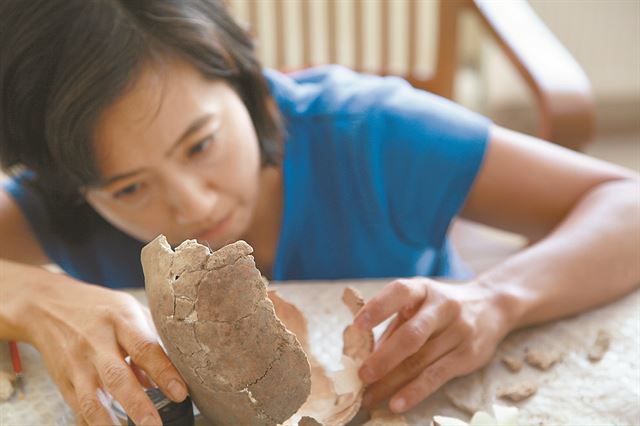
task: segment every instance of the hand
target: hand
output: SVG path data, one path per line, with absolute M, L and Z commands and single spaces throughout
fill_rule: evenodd
M 161 425 L 158 412 L 144 391 L 143 385 L 149 386 L 149 378 L 159 385 L 163 392 L 175 401 L 182 401 L 186 396 L 186 386 L 183 380 L 158 343 L 158 338 L 148 310 L 128 294 L 93 285 L 78 282 L 66 276 L 60 275 L 53 280 L 65 281 L 49 283 L 34 299 L 29 310 L 30 324 L 27 328 L 29 339 L 41 353 L 51 376 L 67 402 L 75 412 L 79 423 L 98 424 L 120 424 L 110 407 L 110 402 L 104 392 L 111 393 L 137 425 Z M 124 360 L 128 355 L 131 360 L 131 365 Z
M 369 385 L 364 398 L 364 405 L 370 407 L 392 396 L 389 407 L 393 412 L 403 412 L 411 408 L 427 397 L 451 379 L 471 372 L 488 362 L 497 345 L 508 332 L 508 326 L 494 298 L 492 291 L 475 283 L 459 284 L 446 284 L 425 278 L 398 279 L 387 285 L 361 309 L 354 320 L 357 325 L 364 329 L 371 329 L 393 315 L 397 314 L 378 342 L 374 351 L 361 367 L 359 373 L 363 381 Z

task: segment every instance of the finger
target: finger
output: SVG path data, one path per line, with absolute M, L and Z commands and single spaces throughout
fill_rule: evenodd
M 376 344 L 375 350 L 387 341 L 390 336 L 400 326 L 407 320 L 398 314 L 391 322 L 385 330 Z
M 76 413 L 89 425 L 118 425 L 119 421 L 109 406 L 108 400 L 101 389 L 97 379 L 86 374 L 87 369 L 79 370 L 74 380 Z
M 463 363 L 463 358 L 457 350 L 448 355 L 441 358 L 427 368 L 416 378 L 410 382 L 394 395 L 389 404 L 390 410 L 396 413 L 404 412 L 412 408 L 430 395 L 450 380 L 459 375 L 459 365 Z
M 81 414 L 80 408 L 77 401 L 75 388 L 69 380 L 65 378 L 63 383 L 57 380 L 56 381 L 57 386 L 65 401 L 72 409 L 76 417 L 84 422 L 82 412 Z
M 376 349 L 389 339 L 389 337 L 403 324 L 410 318 L 412 317 L 419 308 L 419 306 L 414 308 L 405 308 L 396 314 L 396 315 L 391 322 L 387 327 L 378 341 L 376 345 Z
M 157 386 L 148 376 L 143 369 L 134 362 L 126 352 L 123 348 L 120 347 L 120 351 L 121 356 L 130 367 L 138 380 L 142 386 L 146 389 L 150 388 L 157 387 Z
M 75 389 L 68 375 L 71 370 L 63 367 L 59 364 L 56 364 L 52 367 L 50 363 L 51 358 L 45 355 L 44 356 L 44 360 L 51 377 L 55 383 L 64 400 L 72 409 L 76 418 L 81 420 L 84 423 L 77 401 Z M 76 372 L 80 367 L 80 365 L 76 365 Z
M 367 407 L 371 407 L 388 398 L 400 389 L 404 385 L 417 376 L 430 365 L 457 348 L 462 340 L 460 336 L 454 333 L 450 333 L 446 330 L 436 335 L 429 341 L 417 352 L 413 355 L 409 357 L 388 374 L 378 381 L 369 386 L 364 396 L 363 406 Z
M 158 385 L 167 396 L 177 402 L 183 401 L 187 395 L 187 387 L 179 373 L 162 348 L 157 339 L 157 335 L 153 334 L 148 328 L 142 325 L 146 320 L 140 317 L 141 321 L 140 327 L 134 328 L 130 323 L 126 324 L 120 323 L 116 324 L 116 333 L 120 344 L 125 351 L 129 354 L 131 361 L 144 370 L 149 378 Z
M 375 382 L 392 370 L 407 358 L 415 353 L 422 347 L 432 334 L 445 327 L 450 318 L 439 306 L 427 306 L 420 310 L 411 318 L 402 324 L 390 335 L 385 343 L 380 345 L 365 361 L 360 370 L 360 376 L 365 383 Z
M 130 366 L 135 375 L 144 388 L 151 388 L 155 387 L 154 383 L 153 383 L 141 367 L 134 363 L 136 362 L 131 361 Z
M 130 367 L 121 358 L 104 356 L 96 361 L 96 367 L 102 382 L 107 391 L 120 403 L 125 411 L 131 418 L 135 424 L 152 425 L 161 425 L 161 420 L 155 407 L 141 386 Z
M 381 323 L 392 315 L 401 311 L 408 306 L 415 306 L 421 304 L 425 300 L 427 293 L 427 288 L 424 283 L 408 279 L 396 280 L 387 285 L 376 295 L 363 306 L 354 319 L 355 324 L 364 329 L 370 329 Z

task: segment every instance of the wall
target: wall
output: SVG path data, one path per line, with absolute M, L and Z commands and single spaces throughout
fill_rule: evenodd
M 640 98 L 640 2 L 636 0 L 530 0 L 529 3 L 539 16 L 582 66 L 590 79 L 595 96 L 602 100 Z M 488 69 L 501 74 L 511 83 L 515 81 L 513 72 L 504 65 L 504 59 L 493 48 L 487 48 L 487 62 L 493 62 Z M 508 101 L 517 97 L 517 92 L 511 88 L 510 84 L 492 85 L 491 94 L 494 101 Z
M 598 128 L 601 134 L 640 132 L 640 1 L 636 0 L 529 0 L 532 8 L 583 68 L 591 83 L 597 107 Z M 531 98 L 523 83 L 507 62 L 495 44 L 488 40 L 483 43 L 481 85 L 486 89 L 476 92 L 476 97 L 471 99 L 469 106 L 478 108 L 493 118 L 515 124 L 511 126 L 526 131 L 532 129 L 534 118 L 531 109 Z

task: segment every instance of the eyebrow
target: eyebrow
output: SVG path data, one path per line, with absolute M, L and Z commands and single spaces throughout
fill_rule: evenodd
M 196 132 L 214 117 L 214 113 L 208 113 L 194 120 L 176 141 L 168 151 L 167 150 L 166 156 L 170 155 L 190 136 Z M 144 170 L 142 168 L 131 171 L 111 176 L 105 179 L 101 179 L 96 186 L 101 187 L 107 186 L 117 181 L 125 179 L 140 173 Z

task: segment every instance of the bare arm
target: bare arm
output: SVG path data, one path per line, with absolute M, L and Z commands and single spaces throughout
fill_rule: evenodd
M 7 259 L 26 264 L 35 265 L 42 265 L 51 262 L 42 249 L 30 227 L 14 199 L 4 190 L 0 188 L 0 235 L 2 235 L 2 239 L 0 239 L 0 259 Z
M 612 300 L 636 287 L 640 282 L 640 175 L 510 131 L 495 127 L 483 173 L 479 177 L 464 212 L 467 217 L 480 219 L 491 224 L 527 235 L 538 242 L 478 277 L 478 282 L 501 295 L 500 307 L 508 314 L 511 329 L 572 314 Z

